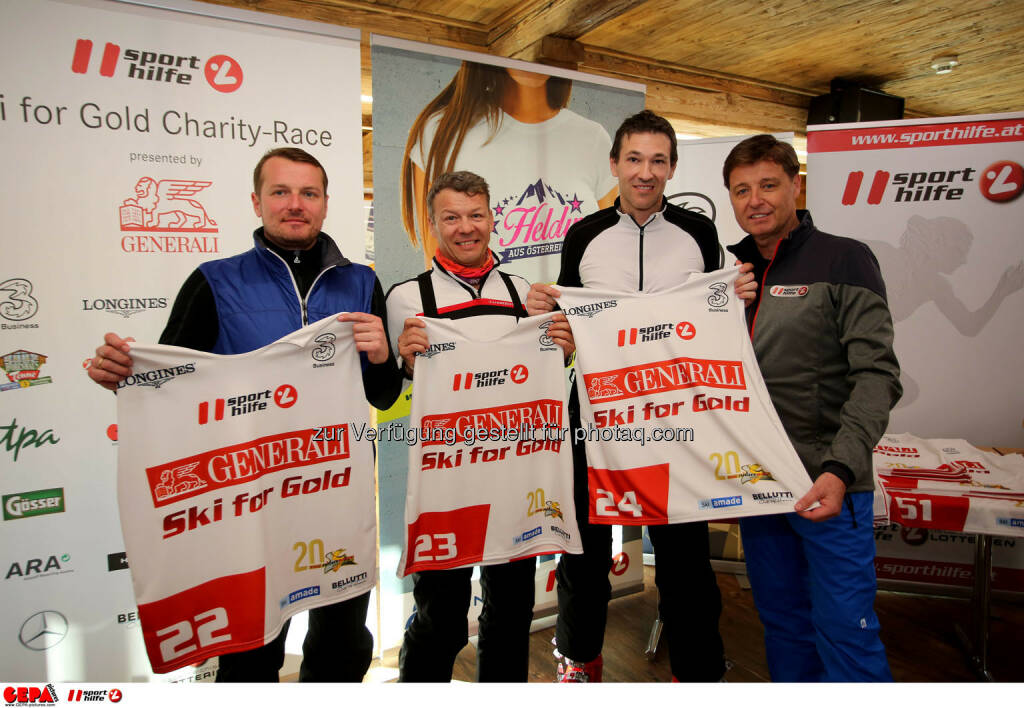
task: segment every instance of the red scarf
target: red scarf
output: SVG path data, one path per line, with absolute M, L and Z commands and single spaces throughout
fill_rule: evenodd
M 484 277 L 494 266 L 494 260 L 492 251 L 487 250 L 487 258 L 483 265 L 474 267 L 462 265 L 447 258 L 439 250 L 435 254 L 435 259 L 446 271 L 463 279 L 468 280 L 478 280 Z

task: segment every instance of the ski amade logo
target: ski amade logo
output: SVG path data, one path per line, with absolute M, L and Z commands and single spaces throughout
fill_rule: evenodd
M 219 93 L 230 93 L 238 90 L 243 85 L 244 73 L 240 64 L 228 54 L 217 54 L 204 60 L 195 55 L 182 54 L 151 48 L 124 48 L 113 42 L 105 42 L 102 51 L 94 47 L 93 39 L 77 38 L 71 62 L 71 72 L 84 75 L 94 73 L 102 77 L 110 78 L 119 77 L 155 83 L 175 84 L 181 86 L 192 85 L 197 75 L 201 74 L 211 88 Z

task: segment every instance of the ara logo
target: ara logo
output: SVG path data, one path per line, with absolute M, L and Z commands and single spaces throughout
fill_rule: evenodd
M 67 567 L 71 559 L 70 554 L 64 553 L 59 558 L 55 555 L 51 555 L 46 558 L 34 558 L 21 562 L 16 561 L 12 563 L 7 572 L 5 579 L 18 578 L 25 580 L 31 580 L 36 578 L 62 574 L 73 572 L 73 569 Z
M 114 78 L 120 65 L 122 77 L 151 82 L 184 85 L 191 85 L 197 72 L 202 68 L 204 78 L 213 90 L 223 93 L 234 92 L 242 86 L 244 75 L 240 64 L 230 56 L 223 54 L 212 55 L 205 63 L 196 55 L 186 55 L 151 49 L 124 49 L 118 44 L 109 41 L 104 43 L 102 52 L 96 49 L 97 63 L 93 65 L 94 41 L 88 38 L 78 38 L 75 43 L 71 64 L 71 71 L 76 74 L 88 74 L 92 67 L 101 77 Z

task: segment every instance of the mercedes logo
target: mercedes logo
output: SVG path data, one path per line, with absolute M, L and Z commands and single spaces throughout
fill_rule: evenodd
M 52 610 L 43 610 L 32 615 L 20 626 L 19 639 L 22 645 L 28 649 L 35 651 L 44 651 L 56 645 L 62 641 L 68 632 L 68 623 L 66 618 L 62 613 Z

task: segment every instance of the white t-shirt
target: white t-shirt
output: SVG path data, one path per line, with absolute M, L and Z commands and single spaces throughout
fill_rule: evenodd
M 134 373 L 118 391 L 118 499 L 123 532 L 146 647 L 154 672 L 162 673 L 219 654 L 260 647 L 278 635 L 285 620 L 296 613 L 366 593 L 377 583 L 373 448 L 365 436 L 368 411 L 351 323 L 340 323 L 332 315 L 255 351 L 237 355 L 216 355 L 170 346 L 133 344 Z
M 455 170 L 468 170 L 485 178 L 489 185 L 495 224 L 490 246 L 500 256 L 504 270 L 521 275 L 531 282 L 553 282 L 558 275 L 561 246 L 568 229 L 573 223 L 598 210 L 598 201 L 616 186 L 617 182 L 610 172 L 609 159 L 611 140 L 602 125 L 563 108 L 552 119 L 539 123 L 522 123 L 504 112 L 497 133 L 488 141 L 490 128 L 486 120 L 474 125 L 467 133 L 455 163 Z M 423 169 L 427 152 L 436 132 L 440 116 L 434 115 L 425 125 L 423 142 L 416 144 L 410 154 L 413 162 Z
M 410 450 L 405 517 L 407 538 L 398 574 L 494 564 L 542 554 L 582 551 L 574 509 L 571 440 L 565 438 L 567 420 L 562 351 L 545 332 L 550 316 L 524 318 L 505 336 L 476 340 L 475 317 L 462 320 L 424 319 L 430 349 L 416 358 L 411 424 L 420 434 Z
M 577 351 L 576 371 L 580 386 L 581 432 L 585 440 L 590 491 L 589 514 L 590 523 L 635 525 L 673 523 L 789 512 L 812 484 L 779 420 L 762 379 L 744 323 L 744 304 L 733 292 L 736 267 L 705 274 L 692 274 L 682 286 L 654 295 L 617 293 L 585 288 L 561 288 L 559 303 L 573 330 Z

